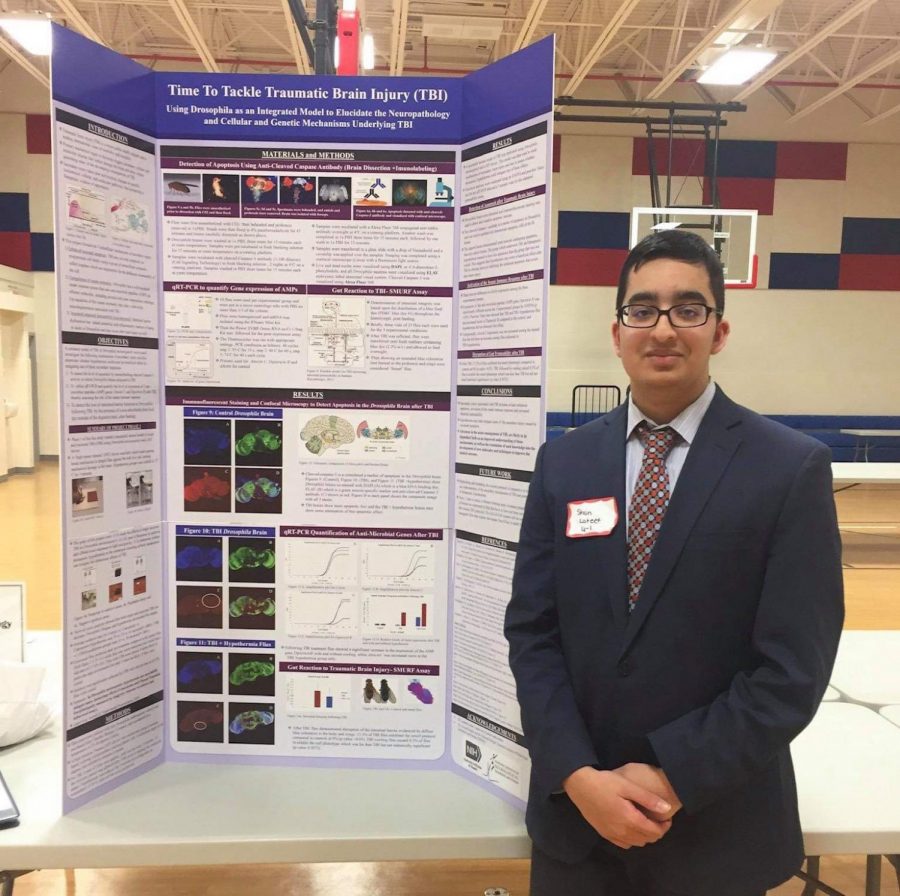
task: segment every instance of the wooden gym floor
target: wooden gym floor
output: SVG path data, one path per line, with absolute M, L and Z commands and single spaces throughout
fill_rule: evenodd
M 38 871 L 16 880 L 15 896 L 242 896 L 247 892 L 299 896 L 481 896 L 487 888 L 504 887 L 514 896 L 527 895 L 528 862 L 524 860 L 458 860 L 366 863 L 285 865 L 247 865 L 204 867 Z M 845 487 L 835 495 L 845 551 L 846 629 L 900 629 L 900 484 Z M 33 475 L 14 475 L 0 485 L 0 506 L 5 510 L 0 543 L 0 581 L 25 581 L 27 589 L 27 625 L 33 629 L 55 629 L 61 626 L 59 492 L 58 465 L 43 461 Z M 823 858 L 821 878 L 847 896 L 863 896 L 866 862 L 857 856 Z M 900 895 L 893 869 L 883 861 L 881 896 Z M 804 885 L 795 879 L 771 892 L 775 896 L 800 896 Z

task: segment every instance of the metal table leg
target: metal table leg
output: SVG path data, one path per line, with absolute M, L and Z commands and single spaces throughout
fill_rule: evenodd
M 0 870 L 0 896 L 12 896 L 15 879 L 31 872 L 31 870 L 15 871 Z
M 820 874 L 820 857 L 816 856 L 806 856 L 806 873 L 812 878 L 818 879 Z M 817 888 L 815 883 L 807 879 L 801 896 L 814 896 Z
M 870 855 L 866 857 L 866 873 L 865 896 L 879 896 L 881 888 L 881 855 Z

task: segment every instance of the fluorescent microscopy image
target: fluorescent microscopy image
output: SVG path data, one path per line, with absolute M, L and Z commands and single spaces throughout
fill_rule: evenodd
M 231 490 L 231 468 L 216 468 L 184 467 L 184 510 L 190 512 L 229 512 L 231 508 L 230 494 Z
M 223 665 L 221 653 L 186 652 L 179 651 L 176 656 L 177 676 L 177 690 L 181 693 L 222 693 L 222 679 Z
M 228 560 L 229 578 L 232 583 L 243 582 L 243 583 L 274 584 L 276 575 L 276 556 L 274 539 L 231 537 L 229 541 Z
M 283 429 L 281 421 L 267 421 L 263 424 L 256 420 L 236 420 L 234 436 L 234 461 L 237 466 L 272 467 L 281 467 L 283 450 Z
M 281 469 L 265 468 L 238 468 L 235 472 L 235 512 L 240 513 L 282 513 L 282 504 Z
M 398 206 L 426 206 L 428 197 L 427 188 L 427 180 L 394 180 L 392 197 L 393 205 Z
M 274 721 L 274 713 L 265 711 L 253 710 L 248 710 L 239 713 L 232 719 L 229 725 L 229 732 L 236 734 L 241 734 L 255 729 L 261 725 L 271 725 Z
M 184 464 L 189 465 L 229 465 L 231 458 L 231 422 L 227 420 L 200 420 L 189 418 L 184 420 Z
M 217 702 L 183 701 L 179 700 L 177 704 L 177 725 L 176 738 L 180 742 L 215 743 L 224 743 L 224 720 L 223 703 Z
M 250 197 L 256 203 L 263 201 L 274 202 L 277 194 L 275 193 L 276 183 L 272 178 L 258 175 L 251 175 L 244 178 L 244 193 L 245 197 Z
M 274 569 L 276 560 L 274 551 L 270 549 L 261 550 L 246 546 L 242 546 L 232 551 L 229 556 L 229 568 L 234 571 L 259 568 Z
M 223 625 L 223 605 L 222 588 L 213 586 L 190 586 L 178 585 L 176 603 L 176 623 L 178 627 L 195 628 L 213 628 L 220 629 Z
M 278 451 L 282 444 L 281 436 L 266 429 L 261 429 L 246 434 L 239 438 L 235 445 L 235 450 L 238 455 L 245 457 L 253 453 L 272 453 Z
M 273 676 L 275 669 L 274 664 L 265 662 L 252 661 L 242 663 L 236 667 L 230 676 L 230 682 L 235 685 L 242 685 L 253 681 L 263 676 Z
M 239 177 L 235 175 L 218 174 L 220 175 L 203 174 L 203 201 L 207 203 L 222 203 L 237 204 L 239 195 Z
M 347 204 L 350 200 L 351 178 L 327 178 L 319 177 L 319 202 L 322 204 Z
M 267 703 L 230 702 L 228 712 L 230 721 L 228 725 L 228 738 L 230 744 L 256 744 L 273 745 L 275 741 L 275 706 Z
M 176 540 L 176 578 L 180 581 L 222 581 L 222 547 L 220 538 L 195 538 L 179 536 Z
M 316 186 L 315 177 L 291 176 L 283 176 L 281 180 L 280 199 L 281 204 L 294 205 L 310 205 L 315 204 L 316 196 Z
M 267 477 L 260 476 L 243 480 L 236 490 L 235 495 L 238 502 L 246 504 L 256 500 L 274 499 L 280 496 L 281 492 L 280 485 Z
M 270 598 L 266 598 L 261 600 L 251 595 L 243 594 L 230 602 L 229 613 L 232 617 L 264 615 L 269 616 L 274 616 L 275 612 L 275 602 Z
M 274 696 L 275 690 L 275 675 L 276 667 L 274 654 L 264 653 L 230 653 L 228 660 L 228 668 L 229 694 L 238 695 Z
M 260 588 L 244 586 L 230 588 L 228 602 L 228 627 L 234 629 L 253 629 L 274 630 L 276 626 L 276 604 L 274 588 Z
M 183 732 L 196 731 L 205 731 L 209 726 L 223 721 L 223 717 L 221 709 L 207 708 L 204 707 L 193 710 L 179 720 L 179 731 Z

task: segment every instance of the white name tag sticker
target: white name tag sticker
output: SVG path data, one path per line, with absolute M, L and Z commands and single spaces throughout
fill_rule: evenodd
M 568 510 L 566 534 L 568 538 L 598 537 L 608 536 L 618 523 L 619 515 L 615 496 L 568 502 Z

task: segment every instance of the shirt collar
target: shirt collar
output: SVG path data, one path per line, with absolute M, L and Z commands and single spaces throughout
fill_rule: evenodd
M 684 443 L 690 445 L 695 438 L 701 422 L 713 399 L 715 392 L 715 383 L 710 379 L 706 387 L 699 397 L 682 411 L 667 425 L 673 429 Z M 658 428 L 659 424 L 649 418 L 638 409 L 630 395 L 629 397 L 626 441 L 635 436 L 634 430 L 644 419 L 653 428 Z

